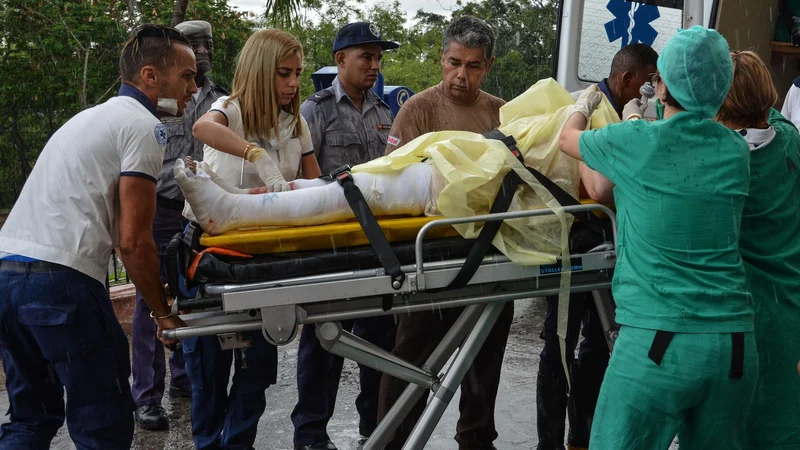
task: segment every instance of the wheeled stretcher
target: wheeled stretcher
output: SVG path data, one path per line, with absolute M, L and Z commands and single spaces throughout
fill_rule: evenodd
M 606 206 L 590 203 L 565 205 L 564 212 L 589 220 L 592 212 L 601 212 L 609 217 L 612 231 L 605 243 L 585 253 L 569 255 L 568 265 L 559 260 L 556 264 L 524 266 L 514 263 L 491 247 L 491 236 L 503 220 L 554 214 L 550 209 L 507 212 L 497 212 L 504 200 L 500 192 L 490 214 L 463 218 L 400 218 L 377 220 L 368 212 L 356 213 L 358 222 L 310 227 L 232 232 L 216 237 L 204 236 L 198 227 L 191 225 L 170 244 L 170 290 L 179 300 L 173 305 L 174 311 L 190 312 L 181 316 L 188 327 L 164 332 L 168 339 L 217 334 L 223 348 L 235 349 L 245 346 L 238 338 L 238 332 L 260 330 L 269 342 L 282 346 L 295 339 L 300 324 L 317 323 L 316 334 L 325 350 L 409 382 L 409 386 L 363 448 L 379 450 L 422 395 L 434 394 L 404 448 L 417 450 L 424 447 L 507 301 L 559 294 L 564 267 L 569 267 L 572 292 L 592 291 L 610 349 L 617 335 L 609 293 L 615 260 L 616 223 L 614 213 Z M 342 329 L 341 320 L 466 306 L 465 310 L 423 366 L 417 367 Z M 472 222 L 485 222 L 480 238 L 469 241 L 458 236 L 452 225 Z M 196 288 L 195 298 L 188 298 L 178 287 Z M 346 171 L 336 174 L 347 193 Z M 359 202 L 348 195 L 353 211 L 357 211 Z M 458 349 L 446 373 L 440 372 Z M 213 248 L 223 246 L 226 250 L 214 253 Z

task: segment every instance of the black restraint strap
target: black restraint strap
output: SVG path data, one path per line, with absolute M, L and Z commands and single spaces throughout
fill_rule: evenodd
M 655 363 L 660 366 L 664 355 L 675 334 L 674 332 L 671 332 L 659 330 L 657 331 L 652 343 L 651 347 L 648 353 L 648 357 Z
M 492 241 L 502 225 L 503 221 L 493 221 L 484 223 L 478 237 L 475 240 L 466 259 L 462 267 L 451 282 L 444 288 L 428 290 L 431 292 L 435 292 L 453 289 L 458 289 L 466 285 L 471 279 L 479 267 L 484 257 L 492 244 Z M 490 214 L 502 213 L 507 211 L 513 198 L 517 188 L 522 181 L 516 172 L 510 170 L 504 178 L 490 210 Z
M 183 233 L 177 233 L 169 242 L 166 249 L 166 270 L 168 287 L 170 296 L 176 299 L 182 298 L 183 296 L 179 286 L 179 260 L 178 256 L 183 240 Z
M 744 353 L 744 333 L 740 332 L 732 333 L 732 352 L 730 376 L 731 379 L 742 379 L 743 375 Z
M 346 199 L 383 267 L 392 280 L 392 287 L 400 290 L 406 275 L 402 272 L 400 263 L 397 257 L 363 196 L 360 190 L 355 184 L 349 171 L 344 170 L 340 173 L 334 175 L 337 181 L 342 187 Z M 385 295 L 383 299 L 382 305 L 385 312 L 392 308 L 392 295 Z
M 532 175 L 536 178 L 539 183 L 549 191 L 561 206 L 576 206 L 582 204 L 576 199 L 536 169 L 525 166 Z M 605 238 L 606 234 L 605 228 L 601 220 L 594 214 L 590 211 L 583 211 L 572 214 L 593 231 Z M 500 132 L 496 130 L 484 135 L 489 138 L 500 140 L 505 143 L 514 156 L 524 165 L 525 165 L 524 159 L 521 153 L 517 148 L 515 139 L 511 136 L 505 136 Z

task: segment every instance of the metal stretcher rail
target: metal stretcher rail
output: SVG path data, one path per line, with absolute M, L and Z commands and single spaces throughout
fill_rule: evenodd
M 253 283 L 207 284 L 204 295 L 211 298 L 222 297 L 223 310 L 182 315 L 188 327 L 164 332 L 166 338 L 181 338 L 204 335 L 218 335 L 222 348 L 235 349 L 244 346 L 237 337 L 239 332 L 260 330 L 268 341 L 279 346 L 295 339 L 299 324 L 318 323 L 316 333 L 322 346 L 329 351 L 408 382 L 409 386 L 365 444 L 364 450 L 377 450 L 383 447 L 416 402 L 428 392 L 432 397 L 405 445 L 404 450 L 422 449 L 425 445 L 507 301 L 559 294 L 562 264 L 518 266 L 502 255 L 487 255 L 466 285 L 458 289 L 442 291 L 456 276 L 466 259 L 458 259 L 424 263 L 424 236 L 433 227 L 474 222 L 498 221 L 553 214 L 552 210 L 531 210 L 460 218 L 434 220 L 421 228 L 415 240 L 415 263 L 400 267 L 406 276 L 401 284 L 392 285 L 393 280 L 382 268 L 342 272 Z M 465 310 L 422 367 L 416 367 L 342 329 L 340 320 L 465 306 Z M 569 255 L 572 292 L 592 291 L 610 349 L 617 334 L 612 302 L 608 294 L 615 262 L 616 222 L 614 213 L 604 205 L 589 204 L 565 207 L 564 212 L 601 211 L 611 219 L 612 241 L 583 254 Z M 440 374 L 450 356 L 459 348 L 448 371 Z M 386 309 L 385 296 L 391 296 L 391 309 Z

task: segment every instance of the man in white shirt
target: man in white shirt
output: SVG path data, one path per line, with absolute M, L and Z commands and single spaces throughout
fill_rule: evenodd
M 800 76 L 794 80 L 787 94 L 781 111 L 782 115 L 793 123 L 794 123 L 795 127 L 800 128 Z
M 156 181 L 161 168 L 166 135 L 158 110 L 178 116 L 195 91 L 195 59 L 189 40 L 175 29 L 156 25 L 144 25 L 136 29 L 124 47 L 119 61 L 122 83 L 118 96 L 74 116 L 51 137 L 40 155 L 0 234 L 0 345 L 10 403 L 11 422 L 2 425 L 0 449 L 46 449 L 65 419 L 77 449 L 130 449 L 133 433 L 133 403 L 128 382 L 130 374 L 127 339 L 115 318 L 106 289 L 107 267 L 112 249 L 118 247 L 128 273 L 147 302 L 161 330 L 183 326 L 179 318 L 170 315 L 166 291 L 159 278 L 157 254 L 151 231 L 156 203 Z M 66 410 L 63 397 L 66 388 Z

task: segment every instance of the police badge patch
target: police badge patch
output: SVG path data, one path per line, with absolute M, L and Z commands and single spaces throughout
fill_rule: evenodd
M 159 123 L 155 126 L 154 133 L 155 137 L 158 143 L 163 146 L 167 144 L 167 134 L 165 126 L 161 123 Z

